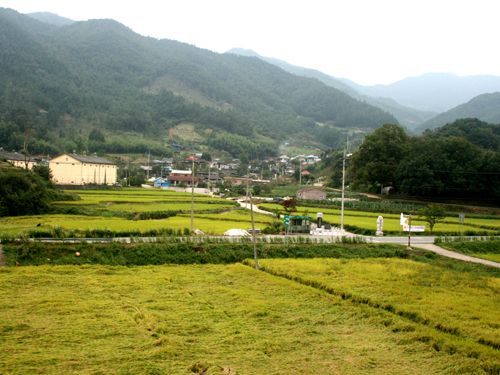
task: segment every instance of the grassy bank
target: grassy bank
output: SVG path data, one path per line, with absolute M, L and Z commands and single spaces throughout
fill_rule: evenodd
M 32 243 L 4 245 L 4 251 L 9 265 L 13 266 L 17 263 L 23 266 L 32 265 L 81 265 L 90 264 L 131 266 L 144 265 L 183 264 L 226 264 L 240 262 L 248 258 L 253 258 L 254 254 L 253 245 L 249 243 L 236 244 L 230 243 L 191 243 L 142 243 L 129 245 L 120 243 L 100 244 L 93 244 L 87 243 L 71 244 Z M 294 244 L 287 246 L 280 244 L 270 244 L 258 243 L 258 254 L 260 258 L 313 258 L 317 257 L 332 258 L 355 258 L 360 259 L 378 257 L 406 257 L 407 253 L 404 246 L 391 244 L 310 244 Z M 79 258 L 74 254 L 80 253 Z

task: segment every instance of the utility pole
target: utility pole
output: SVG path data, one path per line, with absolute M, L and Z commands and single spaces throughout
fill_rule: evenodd
M 194 209 L 194 165 L 195 155 L 193 152 L 192 157 L 192 177 L 191 181 L 192 187 L 191 206 L 191 232 L 193 232 L 193 227 Z
M 246 187 L 246 193 L 245 208 L 248 208 L 248 203 L 249 187 L 249 174 L 250 166 L 249 164 L 247 172 Z
M 149 173 L 150 157 L 150 151 L 149 149 L 148 156 L 148 163 L 147 176 L 147 180 L 149 180 Z
M 408 224 L 409 229 L 408 244 L 408 250 L 412 250 L 411 245 L 411 214 L 409 214 L 409 226 Z
M 209 164 L 208 171 L 208 187 L 207 191 L 208 189 L 207 197 L 210 197 L 210 175 L 211 167 Z
M 252 230 L 253 241 L 254 251 L 254 255 L 255 267 L 257 270 L 259 269 L 257 252 L 256 243 L 256 238 L 254 220 L 253 210 L 252 199 L 252 195 L 250 192 L 250 202 L 251 210 Z
M 343 165 L 342 184 L 342 195 L 341 214 L 341 231 L 345 230 L 344 229 L 344 207 L 345 179 L 345 148 L 344 150 Z
M 301 166 L 300 157 L 299 160 L 299 186 L 300 186 L 302 185 L 301 180 Z

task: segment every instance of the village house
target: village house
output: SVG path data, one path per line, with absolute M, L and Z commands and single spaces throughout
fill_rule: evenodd
M 32 168 L 40 163 L 40 159 L 36 158 L 31 158 L 30 156 L 26 156 L 23 154 L 14 153 L 6 152 L 1 148 L 0 149 L 0 158 L 4 158 L 15 166 L 18 167 L 31 169 Z
M 308 187 L 310 188 L 304 188 L 297 191 L 297 198 L 300 199 L 311 199 L 322 200 L 326 199 L 326 192 L 323 190 L 318 188 L 312 187 Z
M 313 164 L 313 163 L 321 161 L 321 160 L 318 156 L 314 155 L 308 155 L 306 158 L 306 163 L 309 164 Z
M 170 181 L 170 186 L 176 186 L 182 182 L 184 182 L 186 185 L 191 186 L 194 178 L 194 182 L 195 188 L 198 184 L 199 179 L 196 177 L 192 178 L 192 172 L 189 170 L 172 170 L 169 175 L 168 178 L 169 183 Z
M 52 159 L 50 162 L 49 167 L 52 173 L 54 182 L 61 185 L 85 185 L 89 184 L 108 185 L 112 185 L 116 184 L 117 178 L 117 165 L 113 162 L 103 157 L 83 155 L 65 153 Z

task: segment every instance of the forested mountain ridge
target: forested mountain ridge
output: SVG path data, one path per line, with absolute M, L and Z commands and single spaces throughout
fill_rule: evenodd
M 489 94 L 483 94 L 475 97 L 465 104 L 460 105 L 429 120 L 416 127 L 415 132 L 420 133 L 424 132 L 427 129 L 432 130 L 459 119 L 468 118 L 474 118 L 491 123 L 500 124 L 500 92 Z
M 392 114 L 401 124 L 410 130 L 412 130 L 420 124 L 437 115 L 437 112 L 427 111 L 422 111 L 399 104 L 396 100 L 389 98 L 377 97 L 361 94 L 363 91 L 363 86 L 359 85 L 355 86 L 353 82 L 346 80 L 339 79 L 316 70 L 295 66 L 279 59 L 261 56 L 252 50 L 247 50 L 239 48 L 233 48 L 226 52 L 228 54 L 235 54 L 243 56 L 255 57 L 280 67 L 284 70 L 293 74 L 304 77 L 315 78 L 327 85 L 335 88 L 359 100 L 380 108 L 385 111 Z
M 93 20 L 56 27 L 0 7 L 0 50 L 0 113 L 4 122 L 15 121 L 14 113 L 20 108 L 36 113 L 37 137 L 53 144 L 59 142 L 49 137 L 57 131 L 63 139 L 68 126 L 67 118 L 71 118 L 72 123 L 114 131 L 132 131 L 154 139 L 161 139 L 176 124 L 186 120 L 220 133 L 224 131 L 246 137 L 261 135 L 271 141 L 280 142 L 291 137 L 304 137 L 333 148 L 339 140 L 340 129 L 365 128 L 374 129 L 386 122 L 398 122 L 393 116 L 366 103 L 360 102 L 339 91 L 316 80 L 295 76 L 258 59 L 229 55 L 223 55 L 171 40 L 159 40 L 138 35 L 124 25 L 112 20 Z M 196 95 L 185 95 L 177 89 L 180 85 Z M 3 144 L 13 141 L 0 139 Z

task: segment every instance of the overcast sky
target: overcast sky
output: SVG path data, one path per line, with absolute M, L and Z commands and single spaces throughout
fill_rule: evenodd
M 336 77 L 348 78 L 362 85 L 386 84 L 411 76 L 417 76 L 427 72 L 449 72 L 461 76 L 481 74 L 500 75 L 498 29 L 499 0 L 400 0 L 396 1 L 382 0 L 311 0 L 299 2 L 276 0 L 231 1 L 219 0 L 108 1 L 30 0 L 0 0 L 0 6 L 26 13 L 41 11 L 51 12 L 77 21 L 91 19 L 110 18 L 122 23 L 141 35 L 176 40 L 221 53 L 235 47 L 251 49 L 263 56 L 274 57 L 299 66 L 316 69 Z

